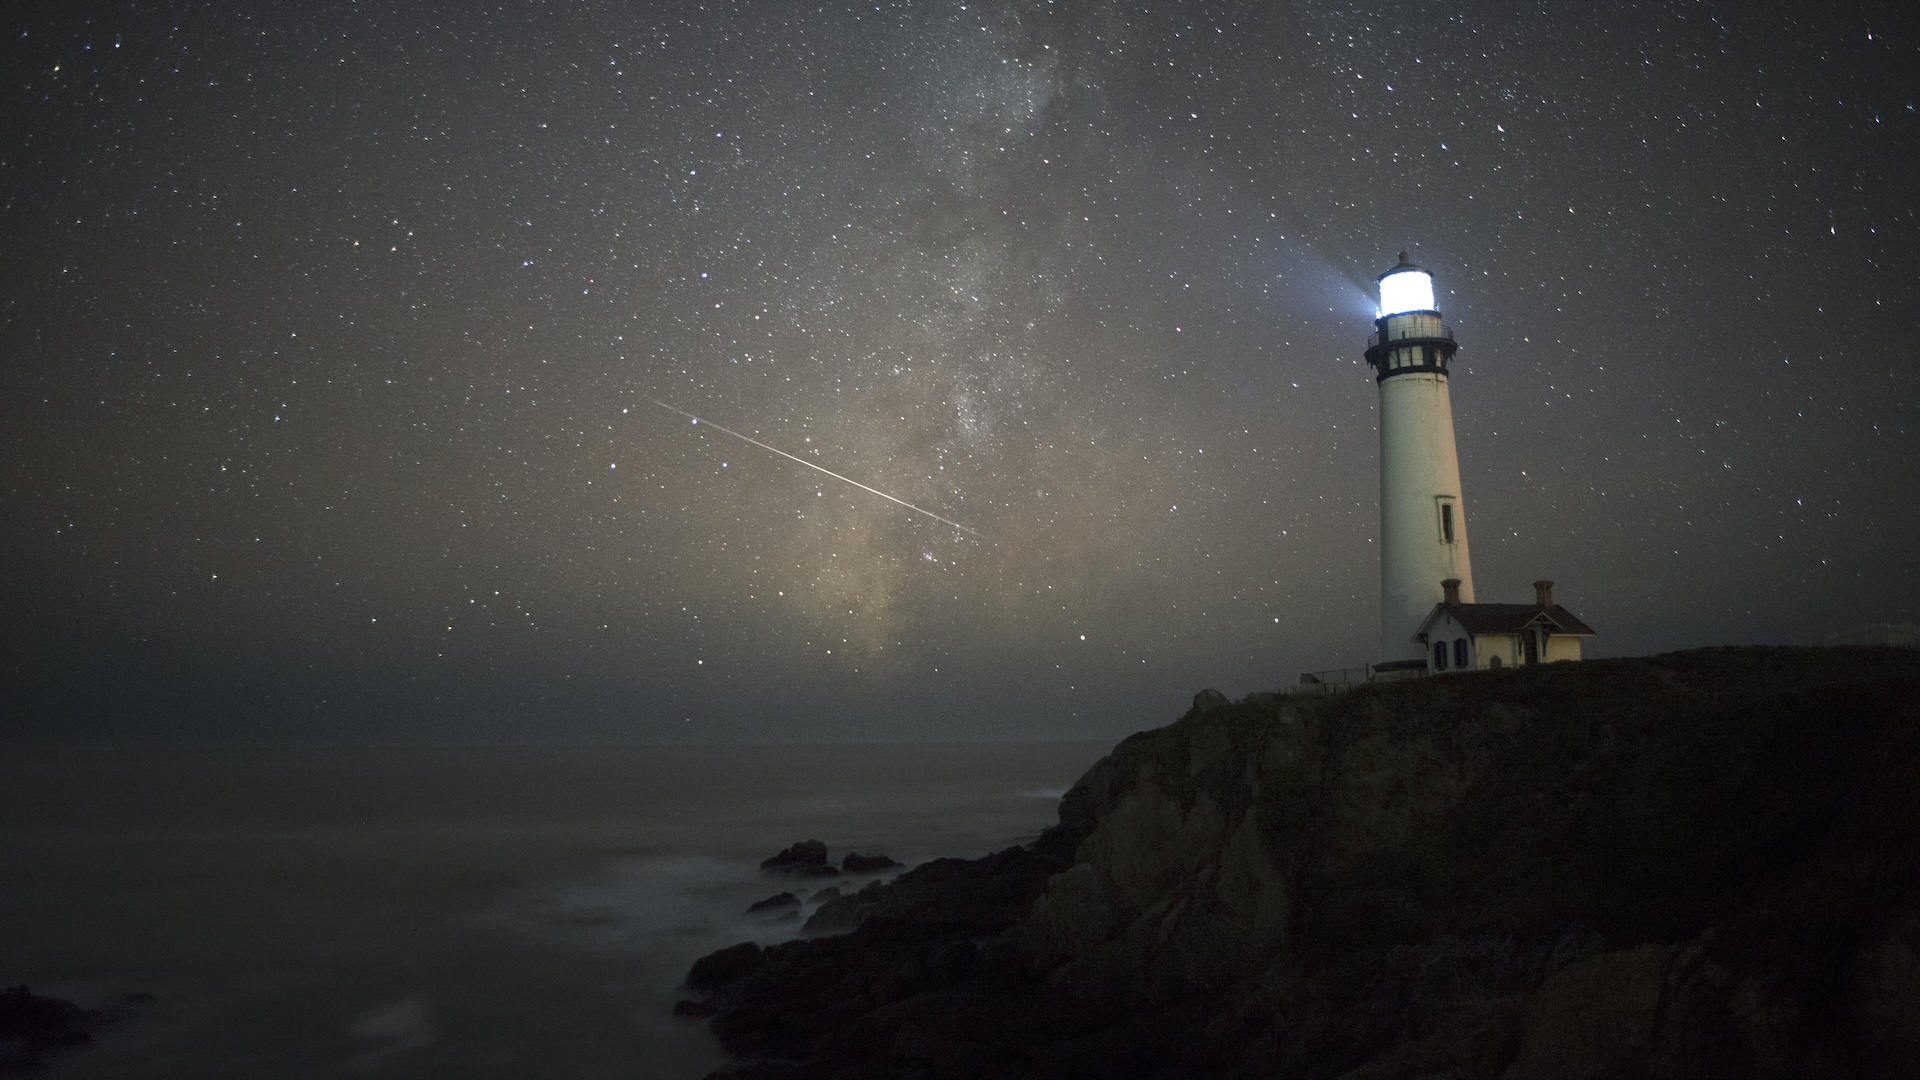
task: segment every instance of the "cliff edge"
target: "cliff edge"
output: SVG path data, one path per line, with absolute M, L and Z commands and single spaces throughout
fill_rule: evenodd
M 1058 825 L 1035 843 L 976 860 L 940 860 L 828 905 L 817 928 L 852 931 L 772 946 L 740 945 L 700 960 L 687 979 L 738 1064 L 730 1078 L 974 1077 L 1534 1078 L 1920 1076 L 1920 651 L 1889 649 L 1731 648 L 1440 677 L 1313 699 L 1203 695 L 1177 723 L 1124 740 L 1064 797 Z

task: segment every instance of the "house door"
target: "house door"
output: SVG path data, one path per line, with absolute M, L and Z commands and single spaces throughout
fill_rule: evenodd
M 1524 634 L 1524 662 L 1529 665 L 1539 663 L 1538 637 L 1537 633 L 1530 631 Z

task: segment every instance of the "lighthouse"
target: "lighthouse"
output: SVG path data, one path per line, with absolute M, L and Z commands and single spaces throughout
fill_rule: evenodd
M 1449 392 L 1449 367 L 1457 346 L 1436 305 L 1431 276 L 1401 253 L 1399 263 L 1379 276 L 1379 314 L 1364 356 L 1375 371 L 1379 395 L 1380 472 L 1381 645 L 1383 661 L 1412 660 L 1426 656 L 1425 646 L 1414 638 L 1437 603 L 1474 604 L 1474 589 Z

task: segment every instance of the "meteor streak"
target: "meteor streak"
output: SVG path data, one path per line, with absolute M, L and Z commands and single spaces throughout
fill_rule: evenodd
M 977 531 L 867 485 L 854 480 L 772 446 L 709 421 L 704 421 L 696 415 L 656 399 L 650 399 L 658 406 L 666 410 L 688 418 L 696 425 L 703 424 L 748 443 L 766 450 L 837 479 L 978 538 L 985 539 Z

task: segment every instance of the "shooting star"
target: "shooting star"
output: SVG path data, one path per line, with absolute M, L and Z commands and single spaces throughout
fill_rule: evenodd
M 983 535 L 972 529 L 872 487 L 854 480 L 772 446 L 709 421 L 704 421 L 696 415 L 656 399 L 650 399 L 658 406 L 666 410 L 688 418 L 696 425 L 704 424 L 740 440 L 766 450 L 837 479 L 980 539 L 985 539 Z

